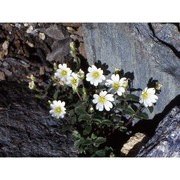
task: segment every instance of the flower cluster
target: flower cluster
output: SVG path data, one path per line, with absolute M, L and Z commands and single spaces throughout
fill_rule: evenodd
M 36 78 L 32 75 L 26 77 L 29 79 L 30 79 L 29 86 L 28 84 L 29 89 L 34 90 L 36 89 L 36 83 L 35 85 Z
M 115 95 L 119 96 L 123 96 L 127 93 L 126 92 L 129 87 L 128 83 L 128 79 L 125 77 L 120 78 L 119 74 L 116 73 L 112 74 L 110 79 L 106 79 L 105 74 L 104 76 L 103 71 L 101 68 L 97 68 L 94 64 L 88 68 L 88 72 L 85 76 L 84 73 L 85 72 L 80 69 L 78 73 L 72 72 L 72 71 L 68 66 L 67 68 L 67 64 L 59 64 L 58 68 L 55 73 L 54 75 L 56 79 L 60 81 L 63 85 L 68 85 L 66 86 L 72 87 L 73 90 L 78 93 L 78 89 L 76 88 L 82 84 L 84 77 L 85 77 L 87 82 L 96 87 L 101 83 L 105 81 L 104 85 L 110 89 L 100 91 L 98 95 L 96 92 L 93 96 L 92 103 L 96 105 L 96 110 L 100 111 L 104 110 L 109 111 L 113 108 L 113 104 L 115 100 Z M 156 102 L 158 98 L 155 94 L 156 93 L 155 88 L 150 88 L 146 87 L 142 92 L 139 99 L 139 103 L 143 105 L 144 107 L 148 107 L 152 106 Z M 50 105 L 51 109 L 50 112 L 53 117 L 59 118 L 63 118 L 65 113 L 65 107 L 64 109 L 65 102 L 61 102 L 60 100 L 58 101 L 52 101 L 54 102 Z
M 80 84 L 84 77 L 84 72 L 80 69 L 78 73 L 71 72 L 73 71 L 68 67 L 67 68 L 67 64 L 59 64 L 58 68 L 55 73 L 54 75 L 56 79 L 57 79 L 63 84 L 67 85 L 71 87 L 75 90 L 77 89 L 77 88 Z
M 138 95 L 138 91 L 133 94 L 133 90 L 131 86 L 132 79 L 126 77 L 123 73 L 116 69 L 112 74 L 107 74 L 108 71 L 104 71 L 100 66 L 92 65 L 88 67 L 81 66 L 73 42 L 70 46 L 73 59 L 73 64 L 70 66 L 64 63 L 58 65 L 54 64 L 54 68 L 55 72 L 50 81 L 50 89 L 46 89 L 42 96 L 47 95 L 53 96 L 53 100 L 48 102 L 51 104 L 49 112 L 51 116 L 57 119 L 64 118 L 63 123 L 62 130 L 72 130 L 75 138 L 75 145 L 78 150 L 80 155 L 85 156 L 92 156 L 94 157 L 99 156 L 103 157 L 106 156 L 110 156 L 119 151 L 119 149 L 115 150 L 113 146 L 111 148 L 109 141 L 117 131 L 130 133 L 131 129 L 134 119 L 137 120 L 149 119 L 148 115 L 144 109 L 147 108 L 151 113 L 154 105 L 157 102 L 158 98 L 157 94 L 159 93 L 162 85 L 158 82 L 154 85 L 150 84 Z M 42 89 L 38 89 L 39 84 L 36 78 L 31 75 L 30 77 L 29 88 L 37 91 L 41 93 Z M 51 90 L 49 94 L 46 91 Z M 107 67 L 102 65 L 103 68 Z

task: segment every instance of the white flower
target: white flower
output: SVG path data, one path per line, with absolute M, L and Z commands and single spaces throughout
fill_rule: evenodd
M 76 73 L 72 73 L 71 75 L 67 80 L 67 84 L 72 87 L 74 88 L 72 89 L 76 89 L 80 83 L 80 80 L 77 74 Z
M 111 80 L 106 80 L 106 86 L 111 87 L 115 93 L 116 93 L 120 96 L 122 96 L 122 95 L 125 91 L 125 90 L 128 86 L 128 82 L 127 78 L 124 77 L 120 79 L 119 75 L 118 74 L 114 74 L 111 76 Z
M 111 111 L 109 110 L 113 107 L 112 103 L 114 100 L 113 95 L 111 94 L 107 94 L 107 92 L 105 91 L 101 91 L 99 95 L 95 94 L 93 95 L 93 99 L 94 98 L 92 102 L 95 104 L 96 104 L 96 109 L 100 111 L 103 111 L 104 107 L 107 111 Z
M 65 82 L 67 79 L 71 74 L 72 70 L 66 66 L 68 65 L 66 64 L 61 64 L 63 65 L 59 64 L 59 66 L 57 67 L 60 67 L 56 70 L 55 75 L 55 77 L 60 79 L 60 80 Z
M 89 67 L 88 70 L 89 73 L 86 75 L 86 80 L 90 82 L 90 84 L 95 85 L 93 86 L 97 86 L 99 82 L 100 84 L 104 79 L 105 81 L 105 76 L 103 74 L 103 70 L 100 68 L 98 68 L 94 65 L 91 66 L 93 67 Z
M 66 113 L 66 108 L 63 106 L 65 106 L 65 102 L 63 101 L 58 100 L 60 101 L 58 101 L 54 100 L 53 103 L 50 104 L 51 110 L 49 111 L 52 117 L 54 117 L 58 119 L 60 118 L 64 118 L 64 116 Z
M 148 88 L 146 87 L 142 92 L 142 94 L 141 94 L 139 102 L 145 106 L 145 107 L 149 107 L 153 105 L 154 102 L 155 104 L 158 98 L 155 94 L 155 89 L 153 88 Z

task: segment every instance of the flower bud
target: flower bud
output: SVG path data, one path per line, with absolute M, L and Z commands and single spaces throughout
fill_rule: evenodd
M 53 66 L 54 70 L 57 70 L 58 68 L 57 64 L 55 63 L 53 63 Z
M 89 112 L 92 113 L 94 112 L 94 109 L 92 105 L 89 109 Z
M 29 83 L 29 87 L 28 85 L 29 89 L 33 90 L 36 89 L 36 85 L 35 85 L 34 81 L 30 81 Z
M 114 74 L 118 74 L 120 71 L 120 69 L 116 68 L 115 69 Z
M 75 52 L 75 43 L 73 41 L 70 43 L 70 47 L 71 51 Z
M 129 86 L 128 83 L 128 79 L 126 79 L 125 81 L 124 79 L 123 86 L 126 90 Z
M 155 88 L 156 90 L 160 91 L 162 86 L 162 84 L 161 84 L 158 82 L 157 81 Z
M 77 74 L 80 80 L 83 80 L 84 78 L 84 72 L 81 68 Z
M 30 74 L 32 75 L 26 77 L 28 78 L 32 81 L 36 81 L 36 77 L 33 76 L 35 75 Z

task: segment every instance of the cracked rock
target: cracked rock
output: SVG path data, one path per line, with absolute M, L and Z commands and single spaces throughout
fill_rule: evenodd
M 180 157 L 180 107 L 178 106 L 177 106 L 173 108 L 161 122 L 158 126 L 153 137 L 147 142 L 147 144 L 143 147 L 142 148 L 137 155 L 137 157 Z
M 161 113 L 165 107 L 169 104 L 171 100 L 175 98 L 179 94 L 180 84 L 180 60 L 178 56 L 174 52 L 172 49 L 172 46 L 176 46 L 177 50 L 180 46 L 178 46 L 179 33 L 176 26 L 172 24 L 156 24 L 157 29 L 153 32 L 148 23 L 143 23 L 89 23 L 87 24 L 83 24 L 83 29 L 85 49 L 88 61 L 91 66 L 93 64 L 99 60 L 103 63 L 105 63 L 109 66 L 109 70 L 113 73 L 115 68 L 123 69 L 125 73 L 126 72 L 130 72 L 134 74 L 133 88 L 139 88 L 144 89 L 147 85 L 148 81 L 152 78 L 159 81 L 163 86 L 158 100 L 154 109 L 153 113 L 149 114 L 151 120 L 157 113 Z M 159 41 L 156 36 L 160 38 L 164 37 L 163 42 Z M 164 43 L 166 40 L 168 44 L 172 43 L 170 47 Z M 140 92 L 136 94 L 139 96 Z

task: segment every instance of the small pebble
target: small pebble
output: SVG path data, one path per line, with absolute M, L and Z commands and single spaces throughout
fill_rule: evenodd
M 33 26 L 29 26 L 29 27 L 26 31 L 26 33 L 31 33 L 33 30 Z
M 39 38 L 43 40 L 45 39 L 45 34 L 40 32 L 39 34 Z
M 24 26 L 27 27 L 28 25 L 28 23 L 24 23 Z
M 32 42 L 27 41 L 26 42 L 30 47 L 34 47 L 34 44 L 30 43 Z
M 7 50 L 9 46 L 9 42 L 8 41 L 4 41 L 4 43 L 2 45 L 3 50 Z

